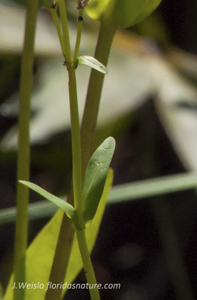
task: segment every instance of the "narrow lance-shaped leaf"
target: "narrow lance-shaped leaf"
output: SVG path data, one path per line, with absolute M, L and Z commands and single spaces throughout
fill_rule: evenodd
M 82 56 L 78 57 L 78 58 L 76 62 L 76 66 L 79 65 L 86 65 L 106 75 L 108 72 L 106 67 L 96 59 L 94 57 L 88 56 Z
M 149 179 L 133 183 L 128 183 L 119 185 L 112 188 L 109 195 L 107 203 L 110 204 L 119 203 L 127 201 L 133 201 L 140 200 L 145 198 L 150 197 L 171 193 L 178 192 L 189 189 L 197 189 L 197 173 L 184 173 L 180 174 L 173 175 L 157 178 Z M 29 212 L 28 218 L 31 220 L 48 217 L 54 214 L 58 210 L 47 201 L 43 200 L 36 203 L 29 204 L 28 210 Z M 9 208 L 0 210 L 0 224 L 14 222 L 16 218 L 16 207 Z
M 86 169 L 83 187 L 84 214 L 85 224 L 93 219 L 103 192 L 104 187 L 109 166 L 114 152 L 115 146 L 115 141 L 113 137 L 109 137 L 99 146 L 90 159 Z
M 110 168 L 107 173 L 107 176 L 102 196 L 95 216 L 92 222 L 88 227 L 86 230 L 86 237 L 90 254 L 93 247 L 93 246 L 96 241 L 97 233 L 98 233 L 101 220 L 101 216 L 103 215 L 106 203 L 113 181 L 113 170 Z M 79 271 L 82 267 L 82 263 L 81 256 L 79 251 L 78 242 L 75 234 L 75 237 L 73 242 L 72 251 L 70 257 L 67 271 L 66 275 L 65 282 L 69 283 L 73 282 Z
M 42 284 L 44 288 L 26 289 L 25 300 L 35 299 L 44 300 L 52 264 L 56 247 L 59 232 L 62 220 L 63 210 L 58 210 L 58 211 L 45 227 L 44 227 L 31 244 L 27 250 L 26 255 L 26 282 L 29 283 L 35 282 L 34 283 Z M 86 237 L 89 251 L 91 252 L 93 248 L 99 229 L 101 221 L 105 207 L 108 194 L 112 184 L 113 178 L 113 171 L 109 170 L 106 181 L 105 188 L 94 219 L 91 224 L 86 230 Z M 77 239 L 75 235 L 69 260 L 69 263 L 65 278 L 64 283 L 68 284 L 72 283 L 78 273 L 83 266 L 79 250 Z M 13 300 L 13 291 L 14 279 L 12 274 L 7 290 L 3 300 Z M 67 292 L 63 288 L 63 293 Z M 19 270 L 21 269 L 21 265 L 19 265 Z
M 53 203 L 60 208 L 62 208 L 69 218 L 71 218 L 76 228 L 79 228 L 78 224 L 76 212 L 73 206 L 61 199 L 48 192 L 42 188 L 35 184 L 30 182 L 20 180 L 19 182 L 23 184 L 36 192 L 42 196 L 46 199 Z

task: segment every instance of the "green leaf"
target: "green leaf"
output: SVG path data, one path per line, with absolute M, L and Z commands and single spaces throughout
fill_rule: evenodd
M 110 0 L 93 0 L 89 2 L 89 3 L 86 7 L 86 11 L 89 16 L 93 19 L 101 20 L 104 15 L 105 15 L 107 11 L 109 6 Z
M 79 227 L 78 225 L 76 212 L 73 206 L 61 199 L 48 192 L 37 185 L 33 183 L 25 181 L 20 180 L 19 182 L 33 190 L 42 196 L 46 199 L 53 203 L 60 208 L 64 210 L 64 212 L 69 216 L 67 217 L 71 218 L 77 228 Z
M 109 194 L 107 203 L 110 204 L 124 202 L 124 201 L 139 200 L 143 198 L 151 197 L 160 195 L 165 194 L 177 192 L 189 189 L 193 189 L 197 188 L 197 173 L 187 173 L 185 174 L 179 174 L 173 175 L 157 178 L 140 181 L 134 183 L 130 183 L 118 185 L 112 188 Z M 56 207 L 47 201 L 42 201 L 35 203 L 29 204 L 28 211 L 28 216 L 29 220 L 33 220 L 50 216 L 56 212 Z M 16 207 L 9 208 L 0 210 L 0 224 L 14 222 L 16 218 Z
M 78 57 L 78 58 L 76 62 L 76 65 L 86 65 L 106 75 L 108 72 L 106 67 L 96 59 L 94 57 L 88 56 L 82 56 Z
M 112 0 L 92 0 L 87 6 L 86 10 L 89 16 L 94 19 L 102 20 L 107 18 L 118 25 L 116 26 L 126 28 L 132 26 L 137 23 L 138 23 L 144 19 L 154 11 L 160 3 L 162 1 L 160 0 Z
M 96 238 L 99 230 L 100 224 L 108 196 L 113 182 L 113 170 L 110 168 L 108 171 L 104 189 L 102 196 L 97 209 L 96 214 L 93 220 L 86 230 L 86 237 L 89 251 L 91 252 L 96 241 Z M 66 276 L 65 281 L 69 283 L 73 282 L 78 273 L 83 266 L 78 246 L 78 242 L 75 234 L 74 243 L 73 241 L 72 251 L 69 262 Z
M 55 215 L 36 237 L 29 247 L 26 252 L 26 283 L 33 283 L 31 282 L 44 284 L 44 289 L 26 289 L 25 300 L 30 300 L 37 299 L 44 300 L 45 291 L 48 280 L 50 273 L 51 267 L 53 260 L 57 242 L 62 219 L 64 213 L 61 208 Z M 13 287 L 14 276 L 12 275 L 3 300 L 13 300 L 13 292 L 12 285 Z M 20 272 L 20 265 L 19 270 Z
M 114 152 L 115 146 L 115 141 L 113 137 L 109 137 L 101 144 L 93 154 L 89 161 L 86 169 L 83 187 L 84 214 L 85 223 L 90 221 L 93 219 L 103 192 L 108 170 Z
M 34 240 L 29 247 L 26 252 L 26 282 L 31 284 L 32 283 L 39 283 L 43 285 L 43 288 L 30 289 L 26 289 L 25 294 L 25 300 L 33 300 L 35 299 L 44 300 L 47 285 L 49 278 L 51 267 L 53 260 L 57 242 L 59 232 L 62 220 L 63 212 L 62 210 L 58 210 L 58 211 L 49 222 L 41 231 Z M 91 252 L 95 243 L 105 207 L 108 194 L 112 184 L 113 174 L 111 169 L 108 174 L 105 187 L 102 198 L 100 202 L 94 219 L 91 224 L 86 230 L 86 236 L 89 250 Z M 79 272 L 82 268 L 82 264 L 81 257 L 79 252 L 77 239 L 75 235 L 73 243 L 66 277 L 64 282 L 71 283 L 75 278 Z M 13 291 L 12 287 L 14 278 L 12 274 L 4 299 L 5 300 L 13 300 Z M 63 290 L 64 293 L 67 290 Z

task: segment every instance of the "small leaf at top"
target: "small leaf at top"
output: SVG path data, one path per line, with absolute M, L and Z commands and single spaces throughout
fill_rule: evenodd
M 93 57 L 89 56 L 82 56 L 78 57 L 78 58 L 76 62 L 76 65 L 86 65 L 106 75 L 108 72 L 106 67 L 101 63 Z
M 84 218 L 85 224 L 93 219 L 103 192 L 104 187 L 109 166 L 114 152 L 115 146 L 115 141 L 113 137 L 109 137 L 101 144 L 93 154 L 89 161 L 86 169 L 83 187 L 84 214 Z
M 53 203 L 60 208 L 62 208 L 69 218 L 71 218 L 76 228 L 79 228 L 79 225 L 78 225 L 76 212 L 73 206 L 61 199 L 48 192 L 37 185 L 33 183 L 25 181 L 19 180 L 19 182 L 33 190 L 42 196 L 46 199 Z
M 161 0 L 92 0 L 86 7 L 86 11 L 91 18 L 100 20 L 102 22 L 103 19 L 107 19 L 116 24 L 117 28 L 120 27 L 125 28 L 130 27 L 140 22 L 153 12 L 157 7 L 160 4 Z

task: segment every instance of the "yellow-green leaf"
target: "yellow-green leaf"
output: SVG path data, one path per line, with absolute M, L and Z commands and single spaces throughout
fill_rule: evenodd
M 105 19 L 109 19 L 117 25 L 117 27 L 121 27 L 125 28 L 130 27 L 146 18 L 149 15 L 156 9 L 159 4 L 160 4 L 161 0 L 110 0 L 92 0 L 87 6 L 86 10 L 88 14 L 91 18 L 101 20 Z
M 32 282 L 36 283 L 40 282 L 40 284 L 44 284 L 44 289 L 26 289 L 25 300 L 32 300 L 37 299 L 44 300 L 45 291 L 49 276 L 57 242 L 59 230 L 61 225 L 62 217 L 64 213 L 61 208 L 38 235 L 29 247 L 26 252 L 26 283 L 32 283 Z M 4 300 L 13 300 L 13 290 L 12 288 L 13 284 L 14 276 L 12 275 L 5 295 Z
M 54 255 L 61 223 L 63 214 L 64 213 L 62 209 L 60 209 L 34 240 L 27 250 L 26 253 L 26 283 L 36 283 L 38 288 L 26 288 L 25 295 L 25 300 L 36 300 L 34 299 L 44 300 L 47 285 L 52 263 Z M 102 199 L 100 202 L 97 212 L 93 221 L 86 231 L 87 242 L 90 251 L 92 250 L 97 236 L 105 206 L 108 193 L 112 184 L 113 173 L 111 169 L 107 178 L 105 188 Z M 66 277 L 64 282 L 70 283 L 74 280 L 80 270 L 81 270 L 82 266 L 81 258 L 79 254 L 77 241 L 75 236 L 74 239 Z M 12 276 L 5 295 L 4 300 L 13 300 L 13 274 Z
M 91 0 L 88 5 L 87 4 L 86 10 L 89 16 L 93 19 L 95 19 L 100 20 L 102 17 L 107 11 L 110 1 L 111 0 Z

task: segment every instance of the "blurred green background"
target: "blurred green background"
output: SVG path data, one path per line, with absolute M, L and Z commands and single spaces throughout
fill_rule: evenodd
M 163 0 L 158 9 L 147 19 L 131 29 L 119 31 L 115 37 L 102 96 L 95 146 L 110 134 L 116 138 L 117 146 L 112 165 L 115 174 L 114 185 L 189 171 L 197 171 L 197 10 L 197 2 L 193 0 Z M 195 189 L 160 197 L 110 205 L 107 206 L 96 246 L 92 255 L 98 282 L 121 282 L 122 290 L 101 290 L 102 299 L 136 300 L 197 299 L 197 262 L 196 258 L 197 238 L 197 202 Z M 66 195 L 71 175 L 71 157 L 70 124 L 67 84 L 67 76 L 52 18 L 41 2 L 38 19 L 35 52 L 34 75 L 32 102 L 31 135 L 32 146 L 31 153 L 31 180 L 55 195 Z M 15 206 L 17 141 L 17 125 L 20 66 L 23 41 L 25 8 L 26 0 L 14 1 L 2 0 L 0 4 L 0 181 L 0 209 Z M 4 289 L 11 273 L 14 232 L 14 223 L 0 225 L 0 281 Z M 98 31 L 98 24 L 85 16 L 80 55 L 93 55 Z M 80 115 L 82 115 L 89 73 L 89 69 L 82 66 L 77 69 Z M 72 0 L 67 1 L 71 42 L 74 45 L 76 30 L 76 3 Z M 29 222 L 30 242 L 49 219 L 43 218 Z M 74 290 L 67 293 L 64 299 L 88 299 L 88 292 L 84 290 Z M 181 292 L 183 280 L 187 286 L 189 281 L 193 295 Z M 32 192 L 31 202 L 40 201 L 40 197 Z M 76 280 L 81 283 L 86 280 L 82 271 Z M 183 264 L 176 265 L 177 248 Z

